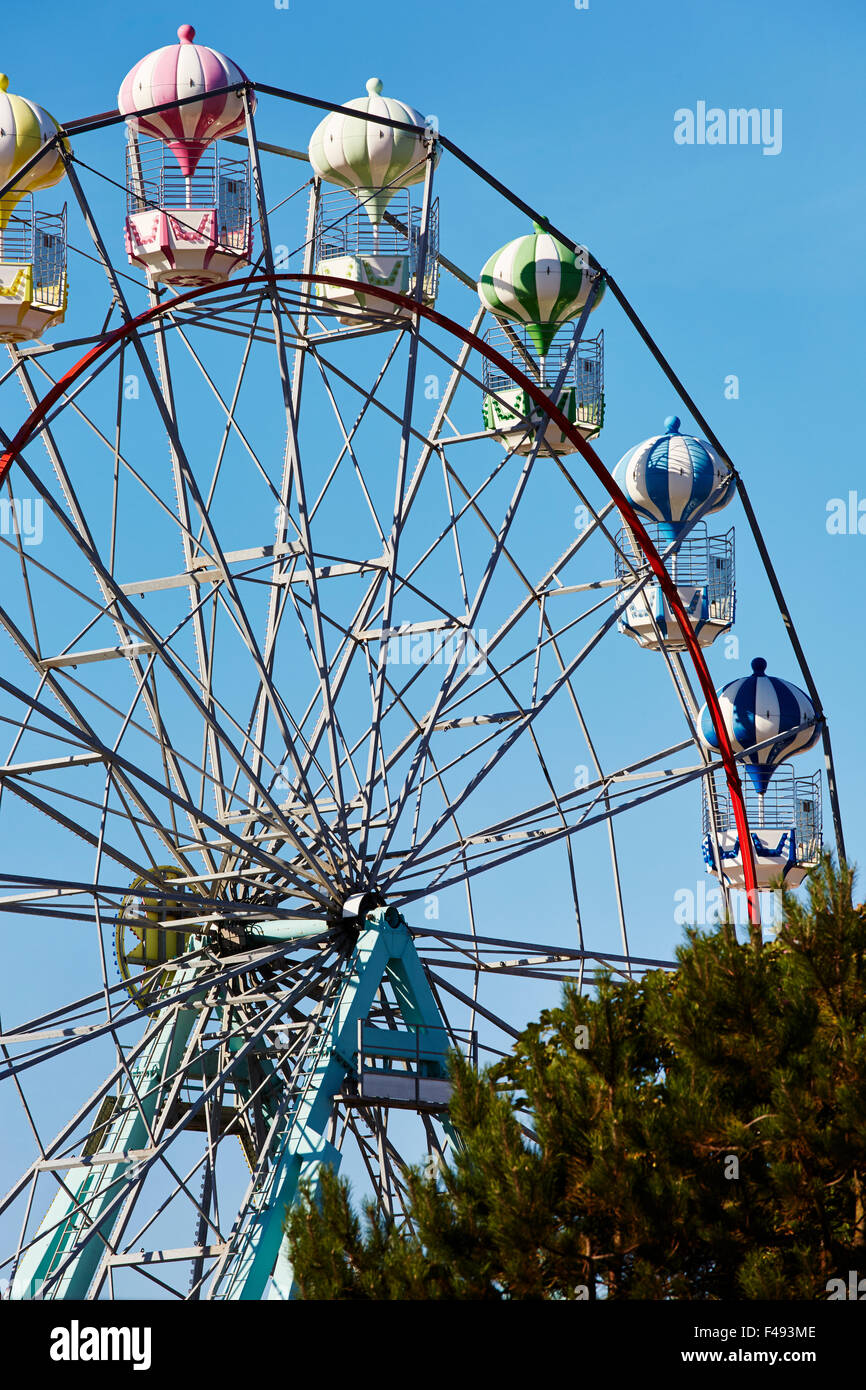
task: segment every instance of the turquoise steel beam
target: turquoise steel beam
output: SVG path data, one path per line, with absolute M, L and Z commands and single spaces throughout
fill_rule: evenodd
M 380 908 L 369 914 L 346 963 L 330 1015 L 303 1075 L 301 1093 L 282 1104 L 275 1088 L 259 1092 L 268 1154 L 267 1170 L 255 1179 L 214 1278 L 209 1298 L 251 1299 L 293 1297 L 294 1281 L 283 1225 L 288 1206 L 298 1200 L 302 1183 L 308 1182 L 315 1193 L 324 1164 L 338 1171 L 342 1156 L 326 1135 L 345 1076 L 355 1073 L 359 1023 L 368 1016 L 383 981 L 388 980 L 412 1045 L 405 1048 L 402 1057 L 421 1056 L 427 1072 L 447 1076 L 448 1041 L 445 1025 L 406 923 L 396 908 Z M 152 1040 L 130 1070 L 132 1086 L 123 1087 L 94 1154 L 63 1173 L 63 1181 L 34 1240 L 21 1255 L 10 1293 L 11 1299 L 86 1299 L 122 1211 L 124 1189 L 136 1179 L 136 1166 L 169 1099 L 173 1078 L 182 1065 L 207 984 L 206 973 L 201 986 L 174 1011 L 167 991 L 165 1020 L 154 1022 Z M 329 931 L 322 919 L 300 919 L 293 922 L 263 922 L 245 929 L 245 946 L 311 941 Z M 239 1099 L 251 1101 L 256 1088 L 245 1067 L 232 1068 Z M 181 990 L 204 973 L 199 962 L 176 973 L 174 987 Z M 387 1030 L 390 1054 L 400 1058 L 398 1031 Z M 198 1072 L 204 1085 L 210 1080 L 210 1067 L 202 1060 Z M 458 1142 L 446 1118 L 442 1120 L 449 1143 Z M 215 1010 L 232 1005 L 226 996 L 211 1003 Z M 261 1057 L 262 1075 L 275 1071 L 267 1058 Z M 196 1074 L 195 1060 L 185 1074 Z
M 259 944 L 280 944 L 305 940 L 325 935 L 330 929 L 327 921 L 320 919 L 295 919 L 287 921 L 264 921 L 244 926 L 244 933 L 247 946 L 253 946 Z
M 405 921 L 394 908 L 380 908 L 369 914 L 346 965 L 344 977 L 327 1026 L 294 1108 L 286 1113 L 283 1129 L 273 1144 L 269 1171 L 254 1183 L 230 1245 L 217 1270 L 209 1298 L 248 1300 L 292 1298 L 295 1289 L 289 1250 L 283 1227 L 288 1208 L 298 1199 L 302 1183 L 307 1182 L 315 1193 L 324 1165 L 337 1172 L 342 1156 L 326 1136 L 336 1097 L 347 1074 L 354 1072 L 359 1022 L 367 1016 L 386 977 L 395 991 L 402 1019 L 413 1036 L 422 1032 L 425 1054 L 435 1054 L 442 1076 L 446 1075 L 448 1046 L 444 1023 Z
M 116 1120 L 110 1119 L 93 1161 L 64 1171 L 64 1186 L 59 1188 L 42 1223 L 43 1233 L 24 1251 L 14 1274 L 10 1299 L 85 1299 L 121 1208 L 116 1201 L 124 1184 L 135 1177 L 134 1159 L 129 1155 L 145 1147 L 165 1090 L 162 1078 L 171 1076 L 179 1066 L 198 1012 L 185 1006 L 156 1025 L 153 1041 L 129 1070 L 138 1104 L 126 1087 L 119 1097 Z M 46 1282 L 73 1252 L 81 1239 L 95 1224 L 100 1233 L 85 1243 L 56 1280 L 46 1289 Z M 178 972 L 175 982 L 181 987 L 191 981 L 197 972 L 196 967 Z M 119 1156 L 111 1162 L 98 1163 L 99 1151 Z

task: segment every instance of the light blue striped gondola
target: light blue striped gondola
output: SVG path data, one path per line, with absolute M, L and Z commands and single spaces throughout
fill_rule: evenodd
M 730 499 L 734 481 L 733 473 L 708 442 L 692 436 L 681 434 L 679 417 L 671 416 L 664 421 L 664 433 L 650 438 L 628 450 L 615 467 L 612 475 L 642 518 L 658 524 L 660 539 L 669 545 L 689 521 L 724 507 Z

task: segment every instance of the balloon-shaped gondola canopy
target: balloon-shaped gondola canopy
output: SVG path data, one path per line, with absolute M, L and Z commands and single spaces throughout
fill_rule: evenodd
M 745 759 L 746 770 L 756 791 L 763 796 L 775 769 L 785 760 L 812 747 L 818 739 L 820 730 L 815 720 L 815 709 L 807 694 L 791 683 L 766 674 L 766 660 L 756 657 L 752 662 L 752 674 L 727 684 L 718 694 L 723 720 L 735 754 L 772 740 Z M 706 704 L 701 711 L 699 723 L 701 740 L 710 749 L 719 749 L 718 738 Z
M 245 115 L 240 87 L 247 83 L 246 75 L 230 58 L 208 47 L 194 43 L 195 29 L 184 24 L 177 30 L 179 42 L 156 50 L 140 60 L 124 78 L 118 96 L 118 109 L 132 127 L 165 142 L 175 155 L 184 178 L 194 173 L 205 148 L 213 141 L 236 133 L 244 127 Z M 172 109 L 141 116 L 138 112 L 194 96 L 202 98 Z M 255 110 L 255 96 L 250 92 L 250 107 Z
M 315 172 L 325 181 L 348 189 L 357 196 L 374 227 L 381 223 L 388 204 L 397 191 L 424 181 L 427 150 L 425 136 L 428 126 L 424 116 L 404 102 L 381 95 L 383 84 L 379 78 L 370 78 L 366 84 L 368 96 L 346 102 L 347 108 L 417 127 L 418 134 L 336 111 L 329 114 L 315 129 L 309 144 L 309 160 Z M 438 145 L 434 154 L 434 162 L 439 159 Z
M 704 515 L 724 507 L 730 499 L 734 481 L 733 473 L 708 442 L 680 432 L 680 418 L 671 415 L 664 421 L 664 433 L 645 440 L 627 451 L 614 468 L 613 477 L 641 517 L 659 524 L 663 534 L 671 539 L 697 514 Z
M 483 267 L 478 283 L 478 292 L 483 304 L 497 317 L 525 324 L 531 341 L 541 356 L 546 355 L 559 326 L 579 315 L 585 306 L 597 275 L 590 270 L 585 247 L 574 251 L 535 223 L 535 232 L 514 239 L 491 256 Z M 596 293 L 593 309 L 597 307 L 604 290 L 603 282 Z
M 4 185 L 58 133 L 59 126 L 52 116 L 32 101 L 9 92 L 7 75 L 0 73 L 0 187 Z M 0 230 L 6 227 L 15 207 L 25 193 L 38 191 L 59 182 L 65 171 L 58 142 L 49 148 L 30 170 L 0 199 Z M 68 150 L 68 142 L 64 141 L 64 147 Z

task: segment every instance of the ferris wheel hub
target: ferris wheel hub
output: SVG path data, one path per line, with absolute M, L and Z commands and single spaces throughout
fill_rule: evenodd
M 359 927 L 370 912 L 385 906 L 385 898 L 375 889 L 359 889 L 351 892 L 347 895 L 334 900 L 328 915 L 328 921 L 330 926 Z

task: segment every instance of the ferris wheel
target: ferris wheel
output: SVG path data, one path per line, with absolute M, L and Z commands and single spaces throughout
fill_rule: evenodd
M 795 776 L 789 758 L 823 742 L 837 845 L 843 855 L 827 723 L 739 475 L 668 368 L 700 436 L 674 416 L 607 469 L 590 446 L 605 426 L 604 328 L 594 326 L 614 297 L 648 339 L 611 275 L 442 136 L 433 122 L 370 79 L 365 96 L 340 105 L 263 86 L 185 27 L 123 79 L 116 112 L 62 126 L 0 78 L 0 333 L 10 356 L 0 375 L 3 408 L 0 829 L 5 847 L 0 894 L 16 996 L 3 996 L 0 1036 L 4 1129 L 17 1166 L 0 1207 L 3 1279 L 12 1298 L 288 1299 L 294 1292 L 284 1213 L 326 1166 L 359 1175 L 383 1210 L 403 1221 L 407 1162 L 438 1162 L 461 1140 L 448 1119 L 448 1054 L 455 1048 L 479 1064 L 497 1057 L 564 978 L 589 988 L 602 968 L 626 980 L 671 962 L 635 946 L 628 898 L 635 864 L 651 871 L 659 822 L 677 804 L 695 821 L 687 854 L 715 876 L 724 897 L 745 889 L 753 932 L 760 931 L 760 892 L 781 876 L 795 886 L 822 852 L 821 774 Z M 754 663 L 717 693 L 704 655 L 735 623 L 734 530 L 711 534 L 706 519 L 740 498 L 808 690 Z M 444 253 L 457 217 L 439 183 L 455 157 L 506 199 L 510 238 L 474 275 Z M 261 100 L 319 118 L 305 153 L 257 139 Z M 42 209 L 65 178 L 71 209 Z

